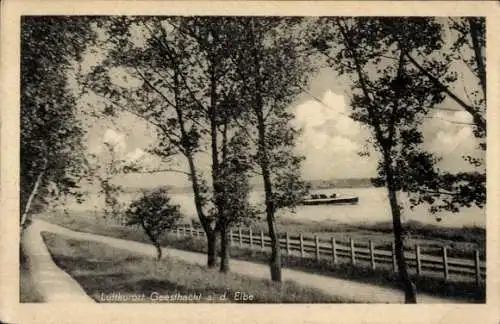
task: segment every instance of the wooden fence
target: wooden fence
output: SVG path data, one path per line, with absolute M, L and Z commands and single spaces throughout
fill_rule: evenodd
M 373 269 L 380 267 L 391 267 L 393 272 L 397 272 L 394 243 L 391 250 L 376 247 L 372 241 L 364 244 L 351 239 L 347 242 L 343 241 L 337 241 L 333 236 L 329 241 L 317 236 L 307 237 L 301 234 L 293 236 L 286 233 L 280 236 L 280 247 L 285 252 L 285 256 L 297 256 L 303 258 L 312 258 L 317 261 L 324 260 L 330 260 L 334 264 L 342 262 L 349 262 L 354 265 L 359 263 L 368 264 Z M 445 247 L 441 248 L 440 256 L 421 253 L 421 246 L 416 245 L 413 251 L 405 251 L 408 268 L 415 271 L 418 276 L 425 272 L 430 273 L 440 273 L 445 280 L 449 279 L 451 274 L 475 279 L 476 284 L 480 285 L 484 282 L 486 269 L 485 262 L 481 259 L 479 251 L 475 250 L 473 259 L 448 257 L 449 248 Z M 255 233 L 250 229 L 244 230 L 240 228 L 230 232 L 230 244 L 253 249 L 259 249 L 263 250 L 271 246 L 271 239 L 262 231 Z M 200 228 L 195 228 L 190 225 L 185 224 L 170 230 L 179 237 L 189 236 L 194 237 L 203 237 L 206 233 Z

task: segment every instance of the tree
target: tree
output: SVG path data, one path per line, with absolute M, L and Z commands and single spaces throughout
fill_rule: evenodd
M 100 187 L 99 194 L 104 196 L 104 209 L 105 217 L 110 216 L 115 219 L 120 215 L 121 209 L 122 207 L 118 199 L 118 195 L 123 191 L 123 187 L 113 182 L 114 178 L 119 175 L 123 175 L 132 172 L 139 172 L 141 168 L 137 165 L 139 161 L 128 161 L 119 156 L 118 147 L 117 143 L 104 142 L 104 151 L 99 154 L 91 154 L 87 162 L 90 176 L 88 177 L 91 179 L 93 178 L 97 180 Z
M 132 203 L 126 211 L 127 225 L 132 226 L 140 225 L 156 249 L 157 255 L 157 260 L 161 260 L 162 254 L 160 240 L 167 229 L 173 227 L 182 217 L 179 206 L 171 204 L 168 193 L 163 187 L 149 192 L 145 192 L 142 197 Z
M 220 191 L 215 194 L 214 200 L 218 201 L 219 207 L 217 225 L 221 239 L 220 249 L 221 253 L 220 272 L 229 272 L 230 248 L 230 229 L 233 225 L 256 218 L 257 212 L 254 207 L 250 205 L 248 199 L 251 189 L 249 179 L 253 165 L 248 150 L 249 145 L 248 140 L 244 133 L 240 132 L 233 136 L 223 152 L 222 162 L 220 166 L 218 175 L 219 177 Z
M 230 129 L 230 118 L 234 118 L 237 106 L 233 102 L 237 92 L 233 86 L 234 81 L 228 68 L 228 60 L 224 53 L 228 49 L 229 33 L 224 31 L 227 19 L 221 17 L 163 18 L 148 18 L 129 17 L 113 19 L 102 26 L 108 32 L 112 48 L 108 53 L 108 58 L 89 75 L 88 85 L 93 91 L 105 98 L 115 107 L 128 111 L 156 126 L 159 130 L 160 144 L 155 153 L 166 158 L 175 154 L 181 154 L 186 158 L 194 195 L 195 204 L 199 219 L 207 235 L 207 265 L 212 268 L 216 261 L 217 232 L 219 228 L 216 223 L 223 209 L 220 194 L 223 190 L 220 184 L 221 177 L 219 173 L 223 151 L 228 151 L 229 140 L 233 133 Z M 202 179 L 195 161 L 197 156 L 203 153 L 207 150 L 211 156 L 212 186 L 214 199 L 210 199 L 206 178 Z M 118 69 L 135 79 L 141 84 L 135 88 L 115 85 L 109 75 L 113 69 Z M 144 42 L 142 46 L 135 44 L 130 31 L 136 29 L 141 31 Z M 211 209 L 209 203 L 213 203 L 216 207 Z
M 234 137 L 234 120 L 238 120 L 241 115 L 238 98 L 241 94 L 241 81 L 236 78 L 234 66 L 228 56 L 228 52 L 232 51 L 234 38 L 232 34 L 237 24 L 237 19 L 226 17 L 199 17 L 191 19 L 187 19 L 181 24 L 173 27 L 196 42 L 198 61 L 204 62 L 198 71 L 197 83 L 207 85 L 200 89 L 206 98 L 205 102 L 192 96 L 197 107 L 201 108 L 202 118 L 206 120 L 208 127 L 211 161 L 212 202 L 211 217 L 214 221 L 214 236 L 207 232 L 209 258 L 215 258 L 216 249 L 216 238 L 219 232 L 221 236 L 221 271 L 226 273 L 229 269 L 229 228 L 235 220 L 250 216 L 251 212 L 246 201 L 249 190 L 245 169 L 235 169 L 234 162 L 240 159 L 244 150 L 245 142 Z M 236 205 L 243 208 L 239 210 L 235 209 Z M 227 188 L 237 189 L 232 192 Z M 194 93 L 192 87 L 189 92 Z M 242 186 L 236 188 L 237 183 Z M 183 78 L 192 78 L 191 75 Z
M 457 18 L 448 18 L 446 25 L 441 28 L 448 28 L 455 31 L 457 35 L 449 51 L 444 55 L 444 59 L 448 64 L 454 61 L 461 61 L 467 66 L 478 81 L 478 88 L 482 90 L 473 90 L 472 96 L 467 95 L 470 102 L 469 104 L 452 90 L 452 83 L 456 78 L 443 79 L 433 73 L 432 65 L 427 61 L 420 62 L 410 53 L 405 54 L 410 62 L 442 91 L 473 117 L 473 122 L 475 126 L 475 133 L 478 138 L 484 138 L 486 135 L 486 64 L 485 53 L 486 40 L 485 19 L 480 17 L 461 17 Z M 424 59 L 427 58 L 424 54 Z
M 442 78 L 435 75 L 432 66 L 428 64 L 429 57 L 420 53 L 420 60 L 407 53 L 408 60 L 443 92 L 457 104 L 458 109 L 462 109 L 470 114 L 472 118 L 473 133 L 478 141 L 478 147 L 480 151 L 486 151 L 486 130 L 487 122 L 485 117 L 487 100 L 486 95 L 486 60 L 485 56 L 486 40 L 485 19 L 480 17 L 455 17 L 447 19 L 441 26 L 442 30 L 441 36 L 446 30 L 450 36 L 451 47 L 443 54 L 441 59 L 449 69 L 456 69 L 458 65 L 466 66 L 468 70 L 476 80 L 475 84 L 471 85 L 471 89 L 463 89 L 466 98 L 458 94 L 454 82 L 457 78 Z M 423 201 L 432 202 L 430 211 L 434 213 L 443 210 L 454 212 L 458 212 L 464 207 L 475 205 L 483 209 L 486 203 L 486 172 L 484 158 L 467 155 L 462 157 L 473 166 L 473 171 L 452 173 L 440 171 L 438 175 L 427 187 L 421 190 L 421 195 L 418 199 L 414 199 L 416 204 Z
M 238 49 L 233 56 L 239 76 L 243 83 L 246 109 L 246 119 L 243 127 L 256 146 L 255 162 L 261 174 L 264 185 L 265 197 L 265 210 L 271 244 L 270 272 L 272 281 L 281 281 L 281 261 L 279 235 L 275 219 L 277 208 L 292 207 L 300 201 L 306 189 L 305 183 L 300 179 L 300 163 L 303 159 L 293 154 L 294 142 L 299 132 L 290 126 L 293 115 L 286 110 L 297 96 L 313 70 L 313 65 L 301 53 L 302 39 L 299 31 L 301 19 L 295 18 L 267 17 L 247 17 L 239 19 L 239 27 L 237 43 Z
M 21 20 L 21 70 L 20 171 L 20 208 L 23 212 L 21 216 L 21 226 L 25 223 L 35 201 L 42 203 L 41 199 L 49 183 L 56 184 L 61 195 L 78 195 L 77 187 L 80 178 L 85 175 L 83 150 L 81 141 L 83 134 L 75 110 L 75 98 L 67 83 L 67 72 L 71 69 L 73 62 L 80 60 L 86 44 L 93 36 L 86 17 L 48 16 L 23 16 Z
M 420 70 L 413 67 L 407 55 L 420 51 L 430 54 L 441 49 L 440 26 L 428 18 L 336 18 L 326 20 L 331 33 L 323 39 L 323 44 L 328 44 L 327 48 L 334 47 L 327 42 L 334 42 L 338 47 L 332 61 L 334 68 L 341 74 L 345 73 L 351 76 L 353 83 L 351 105 L 353 110 L 352 118 L 369 126 L 373 135 L 372 143 L 380 154 L 378 170 L 379 174 L 378 182 L 385 184 L 391 209 L 397 265 L 405 293 L 405 303 L 416 303 L 416 292 L 414 284 L 410 280 L 404 255 L 403 226 L 401 219 L 402 211 L 397 194 L 399 191 L 417 193 L 437 176 L 434 166 L 437 158 L 422 149 L 423 136 L 419 127 L 428 110 L 444 99 L 443 93 L 427 75 Z M 446 66 L 434 61 L 434 72 L 443 77 L 447 72 Z
M 189 171 L 184 173 L 191 179 L 196 210 L 201 223 L 207 234 L 207 239 L 210 243 L 214 241 L 212 222 L 206 212 L 208 188 L 195 163 L 195 156 L 203 150 L 200 139 L 202 132 L 205 132 L 204 125 L 197 123 L 200 112 L 193 103 L 191 91 L 187 87 L 186 71 L 194 69 L 190 63 L 193 58 L 188 55 L 193 49 L 194 44 L 183 38 L 181 34 L 173 30 L 166 31 L 167 27 L 182 19 L 178 17 L 173 17 L 161 19 L 157 17 L 114 17 L 103 22 L 99 27 L 108 35 L 103 42 L 96 45 L 107 49 L 107 58 L 90 73 L 84 82 L 87 88 L 106 100 L 113 108 L 128 112 L 156 127 L 158 136 L 158 146 L 150 151 L 166 161 L 171 157 L 180 154 L 185 157 Z M 139 85 L 133 86 L 115 84 L 111 78 L 112 71 L 118 71 Z M 215 250 L 209 248 L 207 264 L 212 267 L 215 263 Z M 144 44 L 137 44 L 130 33 L 134 29 L 141 34 Z
M 286 108 L 301 89 L 293 84 L 299 81 L 302 72 L 308 69 L 293 67 L 300 60 L 288 52 L 294 49 L 293 37 L 286 38 L 285 26 L 279 26 L 282 19 L 275 19 L 278 23 L 264 33 L 259 31 L 259 64 L 270 69 L 259 73 L 259 96 L 252 95 L 255 85 L 253 71 L 246 66 L 245 60 L 253 54 L 250 47 L 241 43 L 252 39 L 247 30 L 251 19 L 239 17 L 170 17 L 166 18 L 150 17 L 121 17 L 112 19 L 101 26 L 109 36 L 104 47 L 110 48 L 106 60 L 93 70 L 88 80 L 89 87 L 116 107 L 130 112 L 154 125 L 158 128 L 162 140 L 157 153 L 181 154 L 186 158 L 195 199 L 195 204 L 200 222 L 207 235 L 207 266 L 215 266 L 216 257 L 217 233 L 228 225 L 225 208 L 231 208 L 225 201 L 225 177 L 231 178 L 237 175 L 228 173 L 232 157 L 228 154 L 237 141 L 232 140 L 239 129 L 251 134 L 248 150 L 257 152 L 254 157 L 263 168 L 268 186 L 274 177 L 278 181 L 278 169 L 290 161 L 290 170 L 298 171 L 301 159 L 279 160 L 279 155 L 293 148 L 294 130 L 287 130 L 287 123 L 294 117 L 286 112 Z M 196 157 L 206 152 L 210 154 L 212 196 L 208 190 L 208 181 L 199 175 Z M 135 86 L 119 86 L 111 80 L 110 74 L 114 69 L 137 81 Z M 276 192 L 271 188 L 267 193 L 267 204 L 272 225 L 274 220 Z M 273 44 L 270 51 L 264 34 L 280 44 Z M 276 230 L 273 226 L 272 235 L 275 239 L 275 250 L 278 243 Z M 262 137 L 255 131 L 258 124 L 264 131 Z M 132 32 L 141 34 L 140 43 L 132 36 Z M 289 185 L 292 180 L 292 172 L 286 175 Z M 296 70 L 290 77 L 286 69 Z M 294 193 L 280 197 L 297 197 Z M 302 182 L 296 177 L 298 186 Z M 281 82 L 274 86 L 274 80 Z M 238 177 L 247 173 L 241 171 Z M 279 260 L 279 255 L 273 259 Z

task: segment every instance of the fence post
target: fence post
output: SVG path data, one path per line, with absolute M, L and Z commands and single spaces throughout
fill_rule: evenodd
M 187 236 L 187 224 L 184 224 L 183 227 L 183 236 Z
M 396 243 L 392 242 L 392 254 L 393 272 L 396 273 L 398 272 L 397 261 L 396 255 L 395 244 Z
M 333 236 L 331 240 L 332 250 L 332 260 L 335 265 L 337 262 L 336 245 L 336 241 L 334 237 Z
M 238 230 L 239 236 L 239 245 L 241 248 L 243 244 L 242 241 L 242 231 L 240 226 Z
M 444 245 L 442 249 L 443 257 L 443 272 L 445 281 L 448 280 L 449 276 L 448 266 L 447 253 L 447 249 Z
M 376 266 L 375 261 L 374 250 L 374 246 L 372 241 L 370 239 L 369 243 L 370 255 L 370 261 L 372 270 L 375 270 Z
M 420 268 L 422 267 L 421 262 L 420 250 L 420 246 L 418 244 L 415 246 L 416 260 L 416 268 L 417 276 L 420 276 L 421 274 L 422 269 Z
M 262 230 L 260 231 L 261 247 L 262 250 L 266 248 L 265 247 L 264 234 Z
M 356 262 L 355 259 L 355 248 L 354 241 L 351 237 L 350 239 L 350 243 L 351 257 L 351 262 L 354 266 Z
M 249 238 L 250 248 L 253 249 L 253 236 L 252 229 L 250 226 L 249 231 Z
M 318 236 L 316 234 L 315 237 L 315 247 L 316 257 L 316 261 L 319 261 L 320 257 L 319 240 Z
M 233 231 L 231 227 L 230 230 L 230 244 L 231 246 L 234 245 L 233 236 Z
M 475 269 L 476 281 L 476 285 L 479 287 L 481 284 L 481 274 L 480 259 L 480 255 L 478 250 L 475 250 Z
M 176 228 L 176 237 L 179 238 L 180 236 L 180 230 L 178 225 Z
M 286 255 L 289 256 L 290 254 L 290 244 L 289 233 L 287 232 L 285 233 L 286 237 Z
M 301 232 L 299 236 L 300 244 L 300 253 L 302 259 L 304 256 L 304 240 L 303 235 Z

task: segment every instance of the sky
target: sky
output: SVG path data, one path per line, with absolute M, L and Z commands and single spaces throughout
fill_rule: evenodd
M 346 76 L 340 77 L 331 68 L 322 68 L 311 80 L 308 91 L 301 94 L 289 108 L 295 115 L 294 126 L 302 128 L 302 134 L 298 141 L 296 151 L 306 157 L 302 170 L 302 177 L 308 180 L 342 178 L 363 178 L 376 176 L 377 161 L 379 157 L 367 143 L 370 133 L 369 129 L 350 118 L 349 93 L 350 81 Z M 457 111 L 440 110 L 436 109 L 425 122 L 423 126 L 424 140 L 424 148 L 443 157 L 439 165 L 442 169 L 453 172 L 470 169 L 470 165 L 461 158 L 464 154 L 476 154 L 477 142 L 473 135 L 471 126 L 449 122 L 470 123 L 473 118 L 449 99 L 440 105 Z M 100 153 L 106 141 L 116 146 L 121 158 L 128 161 L 140 160 L 149 170 L 166 167 L 160 160 L 147 154 L 143 151 L 155 144 L 155 129 L 142 120 L 128 113 L 119 113 L 113 120 L 99 119 L 92 120 L 88 140 L 89 152 Z M 148 184 L 168 184 L 176 186 L 189 186 L 187 176 L 170 172 L 147 175 L 129 175 L 121 179 L 124 183 L 133 185 Z M 463 67 L 456 66 L 460 77 L 455 89 L 473 88 L 476 83 Z M 102 105 L 102 101 L 97 97 L 90 94 L 79 101 L 80 105 L 89 109 Z M 85 69 L 102 59 L 102 55 L 96 52 L 86 56 Z M 208 154 L 198 156 L 202 171 L 209 172 L 210 160 Z M 185 161 L 181 158 L 174 160 L 175 168 L 187 170 Z M 359 157 L 358 152 L 368 150 L 371 154 L 367 157 Z M 464 97 L 464 92 L 458 91 L 459 96 Z M 115 82 L 122 82 L 115 76 Z
M 322 103 L 304 92 L 290 108 L 295 114 L 294 124 L 302 129 L 302 134 L 297 143 L 297 152 L 305 156 L 302 176 L 308 180 L 340 178 L 357 178 L 372 177 L 376 175 L 378 156 L 366 142 L 370 135 L 370 130 L 349 117 L 350 110 L 348 97 L 341 89 L 341 85 L 335 83 L 341 82 L 332 71 L 324 70 L 312 81 L 309 92 L 323 102 Z M 477 144 L 472 133 L 472 126 L 456 124 L 447 121 L 471 122 L 471 116 L 463 111 L 454 112 L 438 110 L 434 114 L 435 118 L 428 119 L 424 126 L 425 148 L 443 157 L 439 167 L 450 171 L 469 170 L 469 165 L 460 157 L 475 150 Z M 89 149 L 96 153 L 101 152 L 104 142 L 116 145 L 123 159 L 132 161 L 142 158 L 142 163 L 149 169 L 156 169 L 165 167 L 159 160 L 144 153 L 145 149 L 155 143 L 154 130 L 143 121 L 129 114 L 119 114 L 112 123 L 103 119 L 96 122 L 90 132 Z M 189 184 L 185 176 L 172 173 L 145 175 L 129 175 L 123 181 L 130 184 L 151 183 L 170 183 L 175 186 L 185 186 Z M 209 156 L 199 156 L 206 173 L 209 169 Z M 369 157 L 360 157 L 357 153 L 367 149 L 372 153 Z M 177 161 L 177 168 L 188 170 L 182 158 Z

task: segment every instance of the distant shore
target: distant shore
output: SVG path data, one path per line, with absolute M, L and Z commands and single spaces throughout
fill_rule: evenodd
M 342 179 L 318 180 L 310 180 L 306 181 L 311 185 L 311 190 L 331 189 L 340 188 L 368 188 L 375 187 L 373 183 L 371 178 L 346 178 Z M 192 192 L 191 186 L 172 186 L 166 185 L 161 187 L 167 187 L 170 193 L 188 193 Z M 126 186 L 124 188 L 124 192 L 136 192 L 142 190 L 150 190 L 154 187 L 140 187 Z M 257 183 L 253 185 L 253 190 L 259 191 L 264 189 L 262 183 Z

